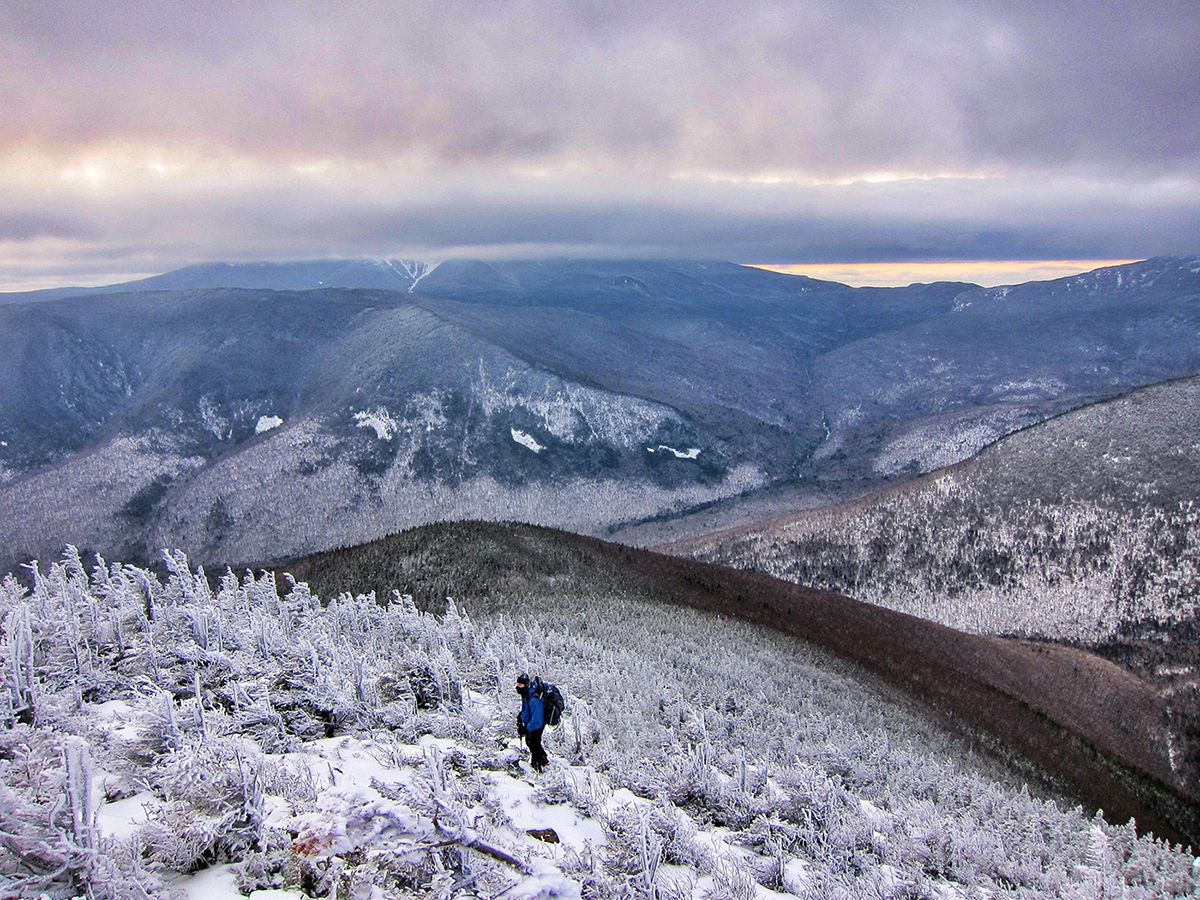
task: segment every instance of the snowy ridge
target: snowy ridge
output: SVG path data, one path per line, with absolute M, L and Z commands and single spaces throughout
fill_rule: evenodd
M 1118 295 L 1122 293 L 1159 288 L 1192 292 L 1200 285 L 1196 278 L 1200 271 L 1200 257 L 1157 257 L 1134 263 L 1099 268 L 1089 272 L 1046 281 L 1003 286 L 975 291 L 968 291 L 956 298 L 955 311 L 966 309 L 976 299 L 995 302 L 1018 298 L 1025 300 L 1048 291 L 1056 294 L 1073 296 L 1088 295 Z
M 185 897 L 299 900 L 310 897 L 657 898 L 909 897 L 1183 897 L 1200 885 L 1192 856 L 1004 784 L 912 714 L 891 706 L 792 642 L 694 612 L 614 597 L 583 611 L 575 599 L 521 603 L 540 617 L 474 621 L 450 601 L 441 617 L 422 613 L 404 596 L 383 607 L 371 596 L 342 595 L 324 604 L 302 584 L 279 585 L 269 573 L 224 576 L 216 588 L 178 552 L 166 554 L 167 582 L 134 567 L 99 562 L 89 575 L 73 549 L 25 590 L 10 576 L 0 586 L 0 775 L 0 897 Z M 571 698 L 568 718 L 546 737 L 553 765 L 541 775 L 530 774 L 512 731 L 512 682 L 518 669 L 552 672 Z

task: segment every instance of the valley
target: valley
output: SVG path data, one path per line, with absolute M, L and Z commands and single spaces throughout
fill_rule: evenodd
M 10 525 L 0 539 L 0 569 L 57 555 L 66 543 L 149 563 L 168 545 L 208 564 L 260 565 L 446 518 L 513 519 L 651 544 L 684 534 L 659 528 L 642 539 L 637 530 L 739 498 L 785 493 L 805 505 L 853 496 L 966 459 L 1001 437 L 1066 411 L 1143 385 L 1200 372 L 1200 352 L 1191 338 L 1200 324 L 1200 262 L 1187 258 L 1164 258 L 1002 291 L 956 283 L 864 290 L 725 263 L 644 261 L 444 262 L 430 268 L 400 261 L 208 266 L 70 296 L 30 295 L 0 305 L 6 353 L 0 356 L 0 517 Z

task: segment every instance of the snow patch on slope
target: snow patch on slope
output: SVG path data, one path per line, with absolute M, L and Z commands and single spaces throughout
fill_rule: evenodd
M 431 265 L 425 262 L 417 260 L 386 261 L 390 267 L 399 274 L 401 273 L 411 279 L 411 284 L 408 289 L 408 293 L 414 293 L 418 283 L 436 269 L 438 264 Z M 395 267 L 397 262 L 400 268 Z
M 966 414 L 925 421 L 894 437 L 882 447 L 873 463 L 874 470 L 881 475 L 894 475 L 915 470 L 925 472 L 949 466 L 975 455 L 985 447 L 1028 423 L 1028 411 L 1017 407 L 987 410 L 981 415 L 977 410 Z
M 531 435 L 514 427 L 510 429 L 512 439 L 517 443 L 528 448 L 535 453 L 539 453 L 545 448 Z
M 1058 397 L 1067 391 L 1067 385 L 1057 378 L 1044 377 L 1039 379 L 1027 379 L 1019 381 L 1009 381 L 995 384 L 990 388 L 993 394 L 1003 396 L 1006 401 L 1033 400 L 1040 400 L 1046 397 Z
M 201 423 L 206 430 L 219 440 L 225 440 L 229 438 L 231 431 L 231 424 L 229 420 L 223 413 L 217 400 L 203 395 L 198 404 Z
M 701 448 L 690 448 L 686 451 L 682 451 L 666 445 L 661 444 L 656 447 L 646 447 L 647 451 L 651 453 L 669 452 L 679 459 L 694 460 L 698 458 L 701 452 Z
M 645 443 L 663 423 L 677 424 L 682 421 L 675 411 L 666 406 L 637 398 L 595 389 L 510 368 L 499 377 L 489 374 L 481 365 L 475 391 L 484 413 L 489 416 L 521 408 L 538 417 L 543 428 L 557 440 L 570 444 L 597 441 L 632 450 Z
M 360 427 L 367 427 L 373 429 L 380 440 L 389 441 L 396 434 L 399 424 L 387 411 L 381 408 L 372 410 L 355 412 L 354 417 L 355 423 Z

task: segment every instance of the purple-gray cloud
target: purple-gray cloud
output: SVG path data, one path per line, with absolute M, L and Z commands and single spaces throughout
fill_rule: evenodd
M 144 0 L 9 0 L 0 17 L 0 266 L 49 266 L 65 253 L 131 255 L 143 266 L 258 253 L 274 258 L 313 254 L 540 246 L 609 252 L 685 253 L 765 260 L 916 258 L 1025 254 L 1121 256 L 1193 251 L 1200 245 L 1200 9 L 1192 2 L 1046 4 L 1029 0 L 881 2 L 691 0 L 687 3 L 418 0 L 406 4 Z

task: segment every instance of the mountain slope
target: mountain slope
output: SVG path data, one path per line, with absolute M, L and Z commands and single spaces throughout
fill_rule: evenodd
M 1196 689 L 1200 660 L 1200 512 L 1194 503 L 1200 494 L 1200 379 L 1191 378 L 1150 387 L 1061 416 L 1006 438 L 965 463 L 850 504 L 737 529 L 661 548 L 674 553 L 765 572 L 803 584 L 836 590 L 973 632 L 1046 636 L 1084 644 L 1153 684 L 1163 697 L 1163 715 L 1178 731 L 1200 734 L 1200 697 Z
M 0 303 L 54 300 L 72 297 L 148 291 L 203 290 L 223 288 L 286 290 L 312 290 L 324 288 L 364 288 L 409 292 L 432 268 L 428 263 L 410 260 L 351 260 L 323 260 L 287 263 L 217 263 L 199 264 L 134 281 L 89 288 L 69 287 L 23 292 L 0 292 Z
M 856 502 L 669 545 L 671 552 L 760 570 L 801 583 L 830 588 L 957 627 L 985 633 L 1013 633 L 1079 640 L 1101 640 L 1119 633 L 1138 634 L 1189 621 L 1197 615 L 1195 596 L 1200 584 L 1200 516 L 1194 501 L 1200 494 L 1200 378 L 1163 383 L 1065 414 L 1003 439 L 967 462 Z
M 4 382 L 0 420 L 10 467 L 41 463 L 0 490 L 0 517 L 9 524 L 7 559 L 51 553 L 64 539 L 137 558 L 152 558 L 157 547 L 181 542 L 202 561 L 255 562 L 440 517 L 453 511 L 534 516 L 555 498 L 578 500 L 553 519 L 582 528 L 596 528 L 619 516 L 644 514 L 741 490 L 762 480 L 750 465 L 726 464 L 717 449 L 673 408 L 564 380 L 532 366 L 393 292 L 213 292 L 133 294 L 0 309 L 30 334 Z M 37 334 L 79 351 L 66 365 L 86 377 L 27 379 L 22 375 L 40 360 Z M 704 447 L 703 459 L 678 460 L 665 448 Z
M 0 793 L 0 893 L 13 897 L 173 898 L 302 900 L 320 896 L 655 897 L 703 900 L 905 896 L 953 899 L 1101 896 L 1162 900 L 1193 896 L 1200 878 L 1191 855 L 1140 828 L 1083 812 L 1073 801 L 1041 791 L 880 689 L 863 671 L 803 642 L 731 618 L 661 603 L 641 590 L 615 589 L 581 569 L 574 577 L 526 581 L 521 564 L 497 588 L 481 607 L 439 603 L 440 614 L 420 612 L 408 598 L 382 605 L 371 596 L 316 596 L 302 583 L 283 586 L 269 573 L 225 576 L 214 586 L 172 551 L 163 577 L 119 563 L 90 571 L 74 552 L 36 573 L 32 593 L 8 578 L 0 582 L 0 613 L 9 637 L 0 644 Z M 515 733 L 513 681 L 520 670 L 552 675 L 571 700 L 562 724 L 545 735 L 552 765 L 535 774 Z M 455 534 L 466 554 L 430 558 L 464 573 L 479 553 L 519 545 L 564 562 L 581 549 L 545 531 L 487 528 Z M 432 533 L 426 546 L 452 547 Z
M 159 546 L 180 546 L 205 564 L 256 564 L 448 517 L 519 519 L 599 534 L 756 491 L 788 490 L 837 496 L 962 459 L 1005 434 L 1072 407 L 1156 380 L 1200 372 L 1200 262 L 1174 258 L 998 293 L 955 284 L 864 290 L 722 263 L 648 261 L 446 262 L 431 270 L 367 261 L 273 266 L 200 267 L 163 276 L 155 284 L 311 283 L 315 276 L 393 285 L 401 290 L 138 289 L 0 307 L 0 522 L 0 563 L 55 556 L 67 541 L 131 559 L 151 560 Z
M 609 595 L 642 596 L 760 623 L 832 651 L 859 664 L 907 694 L 1013 750 L 1071 792 L 1123 820 L 1132 815 L 1144 826 L 1200 844 L 1200 819 L 1196 817 L 1200 768 L 1200 742 L 1193 723 L 1167 727 L 1167 703 L 1153 685 L 1095 656 L 1076 649 L 972 635 L 827 592 L 812 590 L 754 573 L 717 567 L 567 534 L 520 526 L 476 523 L 429 526 L 359 547 L 319 554 L 289 565 L 286 571 L 318 590 L 374 591 L 381 598 L 398 589 L 431 603 L 450 593 L 481 611 L 502 609 L 511 598 L 536 598 L 548 593 L 564 598 Z

